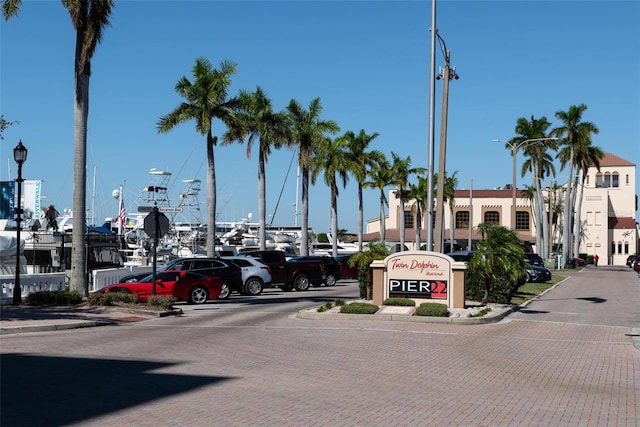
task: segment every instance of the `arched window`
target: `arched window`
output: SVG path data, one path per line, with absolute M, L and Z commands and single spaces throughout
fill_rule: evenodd
M 616 187 L 615 188 L 619 187 L 619 174 L 616 172 L 615 171 L 612 175 L 612 187 Z
M 630 242 L 626 241 L 624 243 L 624 252 L 625 254 L 629 254 L 629 243 Z
M 469 228 L 469 211 L 457 211 L 456 214 L 455 224 L 455 228 L 460 229 L 465 229 Z
M 404 223 L 405 229 L 412 229 L 415 227 L 414 220 L 413 212 L 410 210 L 405 210 L 404 213 Z
M 603 186 L 603 174 L 600 172 L 599 171 L 596 175 L 596 188 L 602 188 Z
M 610 188 L 611 186 L 611 174 L 608 172 L 606 172 L 604 176 L 604 187 L 606 188 Z
M 530 217 L 528 212 L 527 212 L 520 211 L 516 212 L 516 230 L 519 230 L 526 231 L 530 230 Z
M 611 253 L 612 255 L 616 253 L 615 251 L 616 245 L 614 241 L 612 241 L 611 244 Z
M 488 211 L 484 213 L 484 222 L 490 223 L 495 225 L 499 225 L 500 223 L 500 216 L 499 212 L 495 211 Z

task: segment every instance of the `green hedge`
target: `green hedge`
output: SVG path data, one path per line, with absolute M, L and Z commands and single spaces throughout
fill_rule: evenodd
M 363 303 L 355 302 L 342 306 L 340 311 L 341 313 L 356 314 L 375 314 L 380 308 L 376 305 L 368 303 Z
M 415 314 L 418 316 L 444 317 L 449 317 L 448 307 L 444 304 L 438 303 L 432 303 L 428 302 L 420 304 L 416 310 Z
M 383 305 L 394 306 L 407 306 L 414 307 L 415 305 L 415 301 L 411 299 L 405 298 L 388 298 L 383 301 Z
M 75 291 L 63 290 L 65 291 L 42 291 L 31 293 L 26 297 L 26 304 L 32 306 L 52 306 L 75 305 L 79 304 L 83 301 L 83 297 L 79 292 Z

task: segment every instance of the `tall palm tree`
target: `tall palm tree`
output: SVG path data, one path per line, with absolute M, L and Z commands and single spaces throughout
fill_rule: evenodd
M 536 225 L 536 250 L 543 258 L 547 257 L 546 231 L 548 227 L 548 218 L 545 211 L 545 207 L 544 198 L 541 189 L 541 179 L 550 174 L 555 175 L 555 169 L 552 158 L 547 152 L 547 149 L 556 149 L 556 142 L 552 140 L 545 140 L 523 145 L 523 152 L 528 158 L 523 164 L 520 175 L 524 177 L 527 172 L 531 172 L 534 191 L 534 201 L 533 205 L 534 221 Z M 510 141 L 512 147 L 525 141 L 531 139 L 547 138 L 546 132 L 550 124 L 546 117 L 536 119 L 532 116 L 530 121 L 523 117 L 518 119 L 516 124 L 515 131 L 518 135 Z
M 458 184 L 457 175 L 458 171 L 453 172 L 451 176 L 446 176 L 446 172 L 445 170 L 444 191 L 444 195 L 443 193 L 444 201 L 449 204 L 450 222 L 450 251 L 454 251 L 453 247 L 454 239 L 455 227 L 454 218 L 455 190 Z
M 313 162 L 311 169 L 311 181 L 314 185 L 318 175 L 324 171 L 324 182 L 330 187 L 330 206 L 331 212 L 330 216 L 332 243 L 332 256 L 337 257 L 338 227 L 337 200 L 339 193 L 337 182 L 338 177 L 342 183 L 344 189 L 348 181 L 348 171 L 350 170 L 352 159 L 348 150 L 349 139 L 343 136 L 333 139 L 326 137 L 323 144 L 317 146 L 317 154 Z
M 62 4 L 67 10 L 71 18 L 72 25 L 76 31 L 76 44 L 74 64 L 75 83 L 74 110 L 74 173 L 72 251 L 71 256 L 71 270 L 69 286 L 71 290 L 79 291 L 85 298 L 88 294 L 86 236 L 86 160 L 87 128 L 89 108 L 89 85 L 91 73 L 91 62 L 97 46 L 101 42 L 104 31 L 110 24 L 110 17 L 114 4 L 114 0 L 62 0 Z M 2 10 L 5 20 L 17 15 L 22 2 L 21 0 L 2 0 Z
M 386 235 L 385 207 L 389 206 L 385 191 L 386 187 L 391 184 L 393 175 L 391 170 L 391 166 L 384 156 L 376 160 L 367 174 L 368 178 L 363 184 L 363 188 L 373 188 L 378 189 L 380 193 L 379 197 L 380 205 L 380 239 L 383 244 L 385 243 Z
M 598 134 L 599 130 L 596 125 L 591 122 L 582 121 L 582 116 L 587 107 L 584 103 L 579 105 L 571 105 L 567 111 L 557 111 L 554 116 L 564 124 L 551 130 L 552 135 L 560 138 L 560 143 L 561 149 L 557 156 L 561 161 L 561 169 L 564 169 L 568 164 L 569 170 L 566 192 L 565 195 L 563 229 L 563 240 L 562 251 L 565 268 L 569 268 L 574 257 L 573 249 L 571 246 L 573 240 L 572 233 L 572 228 L 574 220 L 573 213 L 575 210 L 575 187 L 577 187 L 578 179 L 577 174 L 574 178 L 574 168 L 576 168 L 576 153 L 584 142 L 590 140 L 592 134 Z
M 236 64 L 230 61 L 224 61 L 220 63 L 220 69 L 214 69 L 209 61 L 204 58 L 197 58 L 192 70 L 193 82 L 184 76 L 175 85 L 176 92 L 186 100 L 175 109 L 157 121 L 157 127 L 159 134 L 168 132 L 178 125 L 188 121 L 195 120 L 196 131 L 202 135 L 206 136 L 207 181 L 207 237 L 206 246 L 207 256 L 215 255 L 216 205 L 216 185 L 214 147 L 217 143 L 217 137 L 213 137 L 213 120 L 217 118 L 226 123 L 231 121 L 233 110 L 239 106 L 238 98 L 229 98 L 228 91 L 231 84 L 231 77 L 236 71 Z
M 286 114 L 273 111 L 271 102 L 262 88 L 257 87 L 254 93 L 241 90 L 238 98 L 240 106 L 227 125 L 228 129 L 223 138 L 223 143 L 228 144 L 234 141 L 243 142 L 246 137 L 247 158 L 250 158 L 254 141 L 258 146 L 258 188 L 259 240 L 260 250 L 266 250 L 266 182 L 265 167 L 272 148 L 279 148 L 288 141 L 288 120 Z
M 591 139 L 589 138 L 584 140 L 583 144 L 579 145 L 574 153 L 577 172 L 580 177 L 580 184 L 576 189 L 576 200 L 577 205 L 575 213 L 575 217 L 573 235 L 573 253 L 578 255 L 581 239 L 583 235 L 582 231 L 581 212 L 584 190 L 588 169 L 595 166 L 600 172 L 600 161 L 604 156 L 604 152 L 598 147 L 591 145 Z
M 415 226 L 416 234 L 416 247 L 419 251 L 421 247 L 421 240 L 422 218 L 427 201 L 428 179 L 422 176 L 417 176 L 417 183 L 410 183 L 409 185 L 408 198 L 415 200 L 416 214 L 416 222 Z
M 372 140 L 380 135 L 375 132 L 369 135 L 362 128 L 357 136 L 353 131 L 346 132 L 344 136 L 348 141 L 348 145 L 352 159 L 350 170 L 358 184 L 358 246 L 361 251 L 363 248 L 363 229 L 364 225 L 363 214 L 363 184 L 367 176 L 368 171 L 376 160 L 385 157 L 380 151 L 375 150 L 368 152 L 367 149 Z
M 407 194 L 407 190 L 409 182 L 409 177 L 414 174 L 420 174 L 425 173 L 426 169 L 421 167 L 413 168 L 411 166 L 411 160 L 410 156 L 403 158 L 399 157 L 396 153 L 392 152 L 393 161 L 391 166 L 392 172 L 392 183 L 397 186 L 397 191 L 396 195 L 400 200 L 401 211 L 399 216 L 400 222 L 399 226 L 400 230 L 400 251 L 404 251 L 405 243 L 405 229 L 404 206 L 404 201 Z
M 299 154 L 299 160 L 298 164 L 302 171 L 302 201 L 301 224 L 301 239 L 300 254 L 304 256 L 308 255 L 308 212 L 309 170 L 317 148 L 324 140 L 327 134 L 335 134 L 340 131 L 338 124 L 332 120 L 321 120 L 322 107 L 320 98 L 315 98 L 310 102 L 308 110 L 305 110 L 296 100 L 292 99 L 287 107 L 287 110 L 290 122 L 290 129 L 292 133 L 290 144 L 297 146 Z

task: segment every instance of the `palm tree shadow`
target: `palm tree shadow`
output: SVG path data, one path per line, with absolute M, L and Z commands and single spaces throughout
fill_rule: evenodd
M 59 426 L 72 424 L 169 396 L 182 393 L 230 379 L 229 377 L 176 375 L 150 372 L 176 363 L 151 362 L 147 361 L 57 357 L 20 354 L 1 354 L 0 393 L 2 401 L 1 425 L 12 426 Z

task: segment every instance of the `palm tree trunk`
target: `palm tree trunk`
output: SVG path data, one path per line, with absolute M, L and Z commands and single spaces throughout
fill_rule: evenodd
M 206 248 L 207 256 L 211 257 L 215 255 L 216 229 L 216 184 L 215 169 L 214 146 L 217 140 L 217 137 L 212 137 L 211 132 L 207 133 L 207 176 L 206 180 L 207 184 L 207 196 L 206 200 L 207 208 L 207 235 Z
M 86 159 L 87 127 L 89 107 L 89 74 L 76 72 L 74 112 L 74 178 L 73 201 L 73 222 L 71 259 L 70 290 L 77 291 L 84 297 L 88 296 L 87 246 L 86 237 Z
M 266 198 L 265 191 L 266 187 L 265 166 L 265 154 L 261 149 L 259 153 L 258 178 L 258 194 L 259 232 L 259 236 L 258 234 L 260 250 L 266 250 Z
M 404 251 L 405 243 L 405 228 L 404 205 L 404 200 L 403 189 L 399 187 L 400 201 L 400 211 L 399 215 L 400 219 L 400 227 L 399 225 L 400 231 L 399 229 L 400 235 L 400 251 Z
M 337 245 L 338 235 L 337 206 L 337 187 L 334 181 L 331 186 L 331 224 L 332 246 L 332 254 L 334 258 L 337 256 Z
M 380 198 L 380 234 L 382 243 L 385 244 L 386 234 L 386 229 L 385 212 L 384 208 L 385 204 L 384 201 L 384 195 L 383 190 L 380 190 L 381 193 Z
M 303 166 L 302 171 L 302 194 L 301 231 L 300 254 L 302 256 L 307 256 L 309 243 L 308 238 L 308 197 L 309 177 L 309 173 L 308 168 Z
M 577 255 L 579 254 L 579 249 L 582 236 L 581 212 L 581 208 L 583 199 L 584 185 L 584 176 L 581 180 L 582 184 L 576 190 L 577 194 L 579 190 L 579 195 L 577 198 L 577 207 L 575 213 L 574 234 L 573 236 L 574 240 L 573 253 Z
M 416 245 L 415 250 L 420 250 L 421 244 L 421 211 L 420 204 L 418 201 L 417 205 L 416 224 L 415 231 L 416 229 L 416 234 L 415 239 Z
M 571 149 L 569 173 L 569 178 L 567 182 L 567 187 L 565 195 L 565 204 L 563 228 L 563 246 L 562 250 L 564 267 L 569 269 L 571 265 L 570 261 L 571 255 L 571 226 L 573 209 L 571 205 L 572 181 L 574 156 L 572 147 Z
M 360 182 L 358 185 L 358 246 L 360 251 L 364 250 L 363 249 L 363 190 L 362 185 Z

